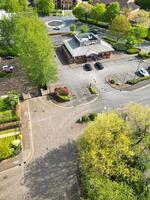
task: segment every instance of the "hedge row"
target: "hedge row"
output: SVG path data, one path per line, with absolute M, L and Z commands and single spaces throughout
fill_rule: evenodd
M 125 83 L 132 85 L 136 84 L 144 80 L 150 79 L 150 76 L 145 76 L 147 77 L 142 77 L 135 79 L 129 80 Z
M 109 23 L 105 22 L 100 21 L 102 22 L 97 22 L 97 23 L 91 19 L 88 18 L 87 20 L 83 19 L 78 19 L 82 22 L 92 24 L 102 28 L 108 28 L 109 27 Z

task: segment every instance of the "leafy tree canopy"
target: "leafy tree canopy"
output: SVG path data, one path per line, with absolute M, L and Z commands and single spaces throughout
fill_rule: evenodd
M 104 18 L 106 22 L 110 22 L 111 23 L 114 18 L 118 15 L 119 15 L 120 11 L 120 6 L 118 2 L 114 2 L 110 4 L 107 9 L 105 13 Z
M 28 7 L 28 1 L 26 0 L 3 0 L 1 4 L 0 2 L 0 7 L 4 9 L 9 12 L 14 13 L 26 10 Z
M 52 81 L 56 79 L 56 68 L 54 60 L 54 51 L 52 43 L 47 33 L 46 27 L 44 25 L 39 19 L 38 16 L 37 16 L 32 13 L 27 13 L 29 14 L 17 15 L 14 17 L 15 27 L 13 36 L 14 38 L 15 44 L 15 48 L 18 54 L 20 63 L 25 71 L 29 79 L 33 84 L 43 86 L 49 81 Z
M 128 20 L 126 16 L 122 15 L 119 15 L 115 17 L 112 22 L 109 28 L 110 33 L 118 39 L 123 38 L 121 37 L 127 36 L 130 29 L 131 29 L 131 25 Z
M 54 11 L 55 7 L 54 0 L 35 0 L 34 2 L 38 12 L 43 14 L 47 14 L 47 15 Z
M 91 123 L 85 131 L 84 135 L 80 138 L 77 144 L 79 152 L 80 165 L 81 175 L 81 179 L 82 195 L 85 199 L 94 200 L 102 200 L 106 199 L 115 200 L 130 200 L 143 199 L 148 197 L 150 191 L 149 188 L 149 178 L 145 178 L 143 175 L 144 170 L 146 170 L 150 163 L 149 158 L 145 150 L 145 146 L 148 147 L 150 140 L 149 136 L 150 134 L 150 108 L 146 106 L 142 107 L 143 106 L 136 104 L 138 105 L 129 105 L 121 112 L 117 112 L 113 111 L 109 113 L 103 113 L 98 115 L 94 122 Z

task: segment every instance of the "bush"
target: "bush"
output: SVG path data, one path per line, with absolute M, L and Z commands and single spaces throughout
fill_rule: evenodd
M 117 42 L 119 43 L 114 44 L 113 47 L 116 51 L 126 51 L 127 49 L 126 45 L 123 43 Z
M 135 54 L 140 52 L 141 51 L 137 48 L 130 48 L 132 49 L 127 49 L 127 53 L 130 54 Z
M 66 101 L 70 101 L 71 97 L 70 99 L 70 96 L 64 95 L 57 95 L 61 100 Z
M 115 80 L 114 79 L 110 79 L 112 80 L 109 80 L 110 84 L 115 84 Z
M 148 52 L 139 52 L 138 56 L 143 59 L 147 59 L 150 58 L 150 56 Z
M 86 123 L 90 121 L 88 120 L 90 120 L 88 115 L 83 115 L 82 118 L 82 122 Z
M 114 45 L 116 42 L 116 40 L 108 36 L 104 36 L 101 38 L 105 40 L 112 45 Z
M 97 113 L 93 112 L 95 113 L 90 113 L 89 115 L 89 119 L 92 121 L 94 121 L 97 116 Z
M 11 73 L 1 72 L 0 73 L 0 78 L 7 77 L 11 76 Z
M 89 92 L 90 90 L 91 94 L 97 94 L 97 90 L 96 87 L 89 87 Z
M 126 83 L 130 85 L 133 85 L 138 83 L 144 80 L 150 79 L 150 76 L 145 76 L 147 77 L 140 77 L 136 79 L 128 80 Z

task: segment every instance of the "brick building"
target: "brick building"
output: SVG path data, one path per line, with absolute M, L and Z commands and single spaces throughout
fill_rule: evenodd
M 98 36 L 97 36 L 92 33 L 87 33 L 83 34 L 80 34 L 76 35 L 72 38 L 71 39 L 67 39 L 63 41 L 62 50 L 64 56 L 70 64 L 73 63 L 84 63 L 89 61 L 102 59 L 106 58 L 110 58 L 111 54 L 114 50 L 111 45 L 110 45 L 106 42 L 105 41 L 98 38 Z
M 75 6 L 81 3 L 83 1 L 81 0 L 55 0 L 55 4 L 56 8 L 64 9 L 65 10 L 69 10 L 73 8 Z

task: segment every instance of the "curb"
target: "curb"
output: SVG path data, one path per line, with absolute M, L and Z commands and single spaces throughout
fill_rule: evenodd
M 49 99 L 50 103 L 59 108 L 66 109 L 71 109 L 76 107 L 80 107 L 83 106 L 88 105 L 96 101 L 100 95 L 101 94 L 97 94 L 95 98 L 92 100 L 88 102 L 79 104 L 78 105 L 70 106 L 65 107 L 67 106 L 62 106 L 54 103 L 54 102 Z

